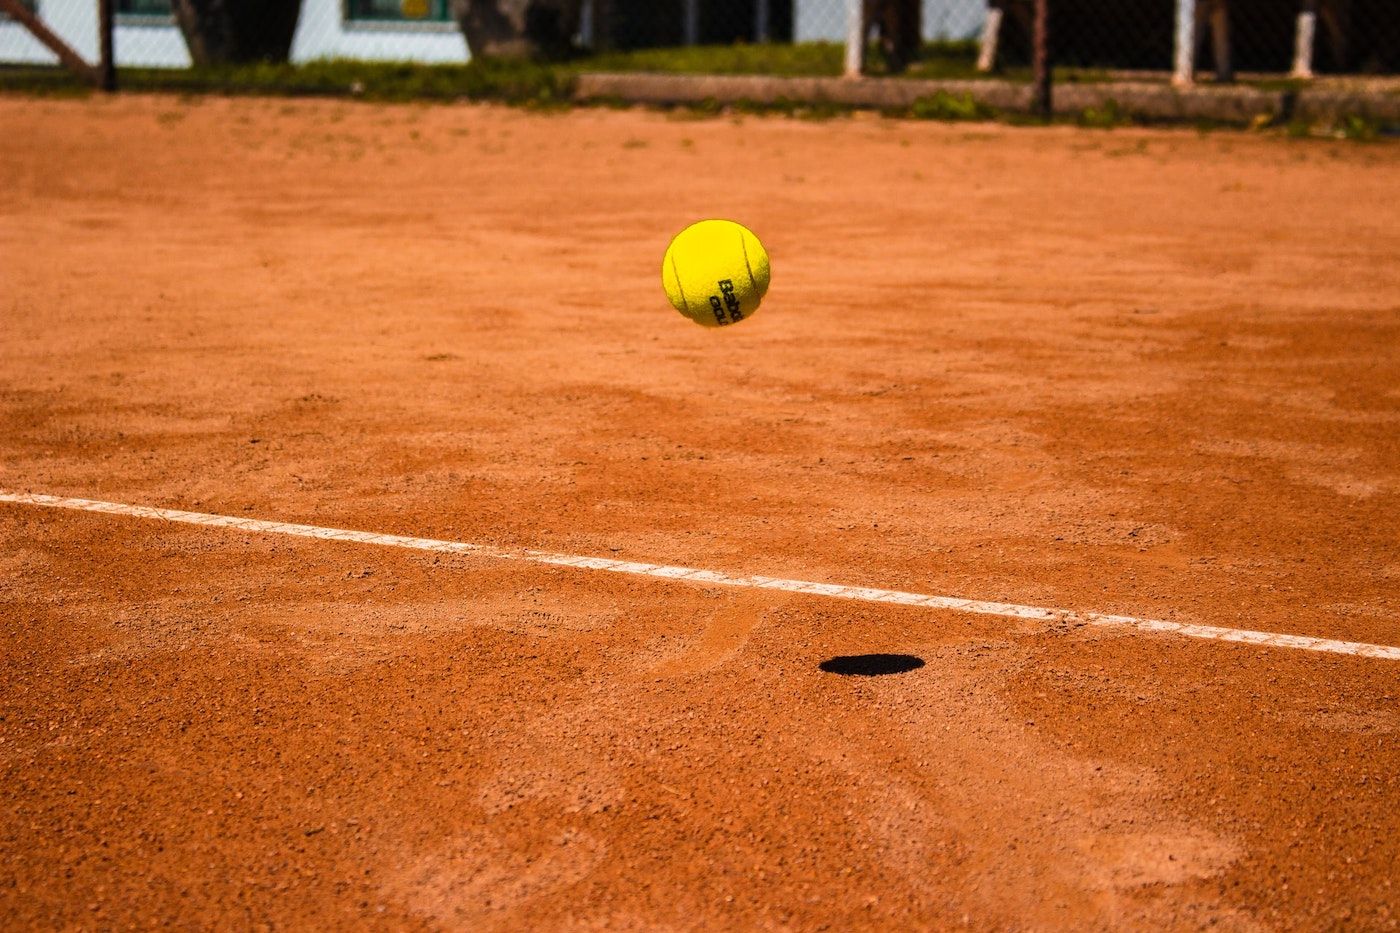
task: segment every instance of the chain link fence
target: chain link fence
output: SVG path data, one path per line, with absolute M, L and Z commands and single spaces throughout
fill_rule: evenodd
M 1193 21 L 1195 66 L 1228 79 L 1236 73 L 1289 74 L 1302 62 L 1304 73 L 1400 73 L 1400 0 L 1196 0 Z M 625 48 L 767 42 L 842 43 L 847 37 L 848 9 L 845 0 L 595 0 L 581 40 L 590 48 Z M 975 45 L 983 71 L 1029 65 L 1032 45 L 1032 0 L 864 0 L 867 39 L 879 46 L 910 45 L 919 57 Z M 1172 69 L 1176 50 L 1178 3 L 1174 0 L 1050 0 L 1055 64 L 1070 68 L 1167 73 Z
M 852 18 L 848 0 L 225 0 L 111 0 L 115 13 L 114 52 L 118 66 L 186 68 L 229 51 L 203 33 L 200 18 L 222 9 L 231 17 L 220 40 L 248 59 L 288 60 L 301 63 L 327 59 L 463 64 L 471 57 L 461 24 L 468 7 L 537 8 L 567 26 L 569 40 L 581 54 L 611 56 L 635 50 L 692 49 L 688 70 L 704 70 L 707 49 L 810 47 L 815 71 L 839 73 Z M 1051 50 L 1058 69 L 1167 76 L 1188 40 L 1192 60 L 1203 78 L 1235 79 L 1256 76 L 1400 73 L 1400 0 L 1050 0 Z M 858 0 L 871 73 L 942 74 L 953 68 L 973 74 L 1017 74 L 1032 58 L 1032 0 Z M 94 62 L 100 47 L 97 0 L 0 0 L 30 12 L 82 57 Z M 57 56 L 11 15 L 0 13 L 0 64 L 54 64 Z M 1182 32 L 1182 4 L 1189 6 L 1190 29 Z M 765 59 L 756 56 L 749 68 L 762 71 Z

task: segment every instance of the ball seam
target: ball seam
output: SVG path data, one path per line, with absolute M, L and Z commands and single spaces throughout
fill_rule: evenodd
M 738 233 L 746 267 L 750 278 L 751 288 L 755 294 L 758 292 L 756 281 L 753 272 L 747 253 L 744 231 L 740 230 Z
M 685 295 L 683 283 L 680 276 L 675 255 L 673 252 L 670 256 L 671 268 L 676 281 L 677 289 L 680 295 L 684 308 L 684 312 L 688 317 L 691 312 L 689 306 L 688 300 Z

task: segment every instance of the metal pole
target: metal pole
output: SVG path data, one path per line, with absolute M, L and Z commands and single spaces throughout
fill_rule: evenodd
M 1317 9 L 1316 0 L 1305 0 L 1297 17 L 1295 48 L 1291 77 L 1301 79 L 1310 79 L 1314 77 L 1313 62 L 1316 29 Z
M 685 0 L 684 5 L 683 40 L 685 45 L 693 46 L 699 43 L 699 0 Z
M 1194 82 L 1194 62 L 1196 45 L 1195 36 L 1196 0 L 1177 0 L 1176 15 L 1174 85 L 1181 87 L 1190 87 Z
M 613 49 L 615 42 L 615 20 L 612 0 L 590 0 L 590 10 L 589 31 L 592 49 L 596 51 L 609 51 Z
M 864 72 L 865 52 L 865 35 L 864 0 L 846 0 L 846 44 L 844 70 L 844 76 L 849 79 L 860 78 Z
M 1034 114 L 1046 119 L 1053 115 L 1050 42 L 1049 0 L 1035 0 L 1034 9 L 1033 62 L 1033 89 L 1031 110 Z
M 992 72 L 996 67 L 997 53 L 1004 12 L 1001 6 L 990 6 L 987 11 L 979 46 L 979 55 L 976 67 L 979 72 Z
M 1215 80 L 1219 83 L 1233 83 L 1234 77 L 1231 49 L 1231 30 L 1228 4 L 1222 0 L 1215 0 L 1210 9 L 1210 17 L 1213 55 L 1215 64 Z
M 754 38 L 756 43 L 766 43 L 771 39 L 770 31 L 771 13 L 770 0 L 756 0 L 755 7 L 755 21 Z
M 98 84 L 102 90 L 110 93 L 117 89 L 116 72 L 114 58 L 114 0 L 98 0 L 99 37 L 100 53 L 98 68 Z

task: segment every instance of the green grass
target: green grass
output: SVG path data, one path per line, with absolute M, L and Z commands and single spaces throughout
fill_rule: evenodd
M 1355 142 L 1366 143 L 1386 141 L 1400 138 L 1400 124 L 1383 123 L 1362 115 L 1350 114 L 1342 116 L 1337 122 L 1324 121 L 1312 123 L 1299 119 L 1295 119 L 1281 127 L 1283 134 L 1293 139 L 1327 140 L 1343 139 Z
M 376 101 L 482 100 L 540 108 L 570 107 L 576 76 L 589 71 L 811 77 L 841 74 L 844 50 L 838 42 L 690 47 L 626 51 L 584 56 L 556 64 L 478 60 L 461 66 L 331 60 L 298 65 L 265 63 L 184 69 L 122 68 L 118 77 L 123 90 L 203 94 L 345 97 Z M 976 43 L 966 41 L 925 44 L 923 58 L 899 77 L 947 80 L 986 78 L 1015 82 L 1029 82 L 1030 70 L 1014 68 L 989 77 L 975 71 Z M 0 92 L 82 96 L 91 90 L 61 68 L 0 66 Z M 923 98 L 893 115 L 936 120 L 1000 119 L 1011 122 L 1040 122 L 1032 118 L 1009 113 L 999 114 L 965 96 L 942 93 Z M 820 120 L 842 115 L 854 108 L 818 101 L 782 100 L 767 104 L 705 102 L 675 109 L 696 116 L 721 113 L 778 113 Z M 1138 122 L 1114 101 L 1102 107 L 1057 117 L 1058 121 L 1107 128 Z M 1330 130 L 1332 134 L 1365 141 L 1393 134 L 1396 128 L 1354 118 Z M 1067 68 L 1055 70 L 1056 83 L 1094 83 L 1110 79 L 1108 72 Z M 872 46 L 867 69 L 875 76 L 888 71 L 878 49 Z M 594 101 L 594 106 L 626 106 L 622 101 Z M 1280 89 L 1295 87 L 1295 82 L 1275 82 Z M 1287 130 L 1299 136 L 1305 131 L 1296 125 Z
M 1364 142 L 1373 142 L 1381 137 L 1381 127 L 1374 121 L 1358 115 L 1350 115 L 1345 117 L 1339 131 L 1343 137 L 1350 140 Z
M 575 77 L 583 71 L 649 72 L 683 74 L 807 76 L 836 76 L 842 72 L 843 47 L 836 43 L 805 43 L 688 47 L 605 53 L 554 64 L 477 60 L 464 65 L 432 65 L 335 60 L 318 61 L 300 65 L 263 63 L 183 69 L 124 68 L 119 71 L 119 84 L 126 90 L 292 95 L 351 96 L 384 101 L 470 99 L 546 105 L 567 101 Z M 911 77 L 933 78 L 976 77 L 974 43 L 932 43 L 925 47 L 925 58 L 905 73 Z M 0 90 L 48 93 L 81 93 L 85 87 L 65 71 L 41 67 L 0 67 Z M 877 75 L 887 70 L 877 50 L 872 49 L 869 71 Z
M 996 111 L 986 105 L 979 103 L 968 94 L 956 95 L 945 92 L 940 92 L 934 95 L 922 97 L 914 101 L 909 110 L 908 115 L 916 119 L 951 121 L 987 120 L 996 116 Z
M 580 60 L 581 70 L 630 72 L 635 71 L 682 74 L 765 75 L 800 77 L 839 76 L 843 71 L 844 45 L 832 41 L 795 44 L 743 44 L 638 50 L 599 54 Z M 985 77 L 975 70 L 977 47 L 973 41 L 943 41 L 924 43 L 921 59 L 900 76 L 923 78 L 962 78 Z M 867 58 L 867 71 L 875 75 L 888 74 L 888 67 L 877 46 L 871 45 Z
M 1133 124 L 1132 118 L 1115 99 L 1110 98 L 1100 107 L 1092 107 L 1084 109 L 1077 117 L 1076 121 L 1078 125 L 1089 128 L 1109 129 Z
M 1287 77 L 1280 77 L 1238 82 L 1238 86 L 1251 87 L 1260 91 L 1294 93 L 1306 90 L 1309 86 L 1309 81 Z
M 428 65 L 332 60 L 297 65 L 264 63 L 183 69 L 126 68 L 119 71 L 119 87 L 133 91 L 173 91 L 191 93 L 345 96 L 384 101 L 476 99 L 528 104 L 553 104 L 567 102 L 574 74 L 565 67 L 513 62 L 474 62 L 464 65 Z M 0 68 L 0 90 L 24 90 L 44 92 L 81 90 L 82 85 L 62 71 L 37 68 Z
M 703 46 L 651 49 L 604 53 L 581 58 L 570 65 L 579 70 L 606 72 L 646 72 L 684 74 L 815 76 L 835 76 L 841 74 L 844 48 L 836 43 L 804 43 L 800 44 L 737 44 L 729 46 Z

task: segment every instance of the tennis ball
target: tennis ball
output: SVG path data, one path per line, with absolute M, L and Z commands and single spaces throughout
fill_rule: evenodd
M 662 281 L 667 297 L 675 308 L 692 321 L 707 328 L 733 324 L 751 316 L 757 310 L 770 282 L 770 264 L 767 252 L 754 234 L 739 223 L 717 219 L 698 222 L 686 228 L 672 240 L 663 258 Z

